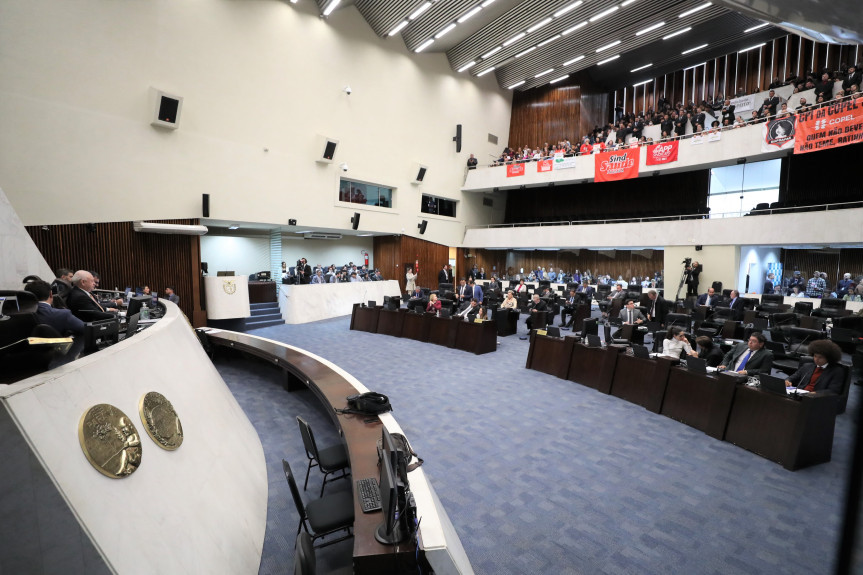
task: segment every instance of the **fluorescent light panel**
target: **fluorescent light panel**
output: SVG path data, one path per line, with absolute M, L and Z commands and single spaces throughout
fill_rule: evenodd
M 494 2 L 496 0 L 485 0 L 481 5 L 482 8 L 484 8 L 488 6 Z
M 393 36 L 400 32 L 400 31 L 408 25 L 408 21 L 406 20 L 398 24 L 393 30 L 389 32 L 388 36 Z
M 691 26 L 686 28 L 682 29 L 675 32 L 671 34 L 667 35 L 661 39 L 666 40 L 687 32 L 691 30 Z
M 646 80 L 639 83 L 633 84 L 633 87 L 636 87 L 644 85 L 652 81 L 650 80 Z
M 474 60 L 465 65 L 458 69 L 458 72 L 462 72 L 470 68 L 476 64 L 476 61 Z
M 590 22 L 594 22 L 618 10 L 619 9 L 618 5 L 608 9 L 594 16 L 589 19 Z
M 637 32 L 636 31 L 636 36 L 639 36 L 659 28 L 665 25 L 664 21 L 655 24 Z
M 236 225 L 232 225 L 227 228 L 230 230 L 234 230 L 239 229 L 240 226 Z
M 576 2 L 559 10 L 553 14 L 553 18 L 558 18 L 569 12 L 584 3 L 580 0 Z
M 527 33 L 523 32 L 520 33 L 504 42 L 503 41 L 503 46 L 506 47 L 512 44 L 525 37 Z
M 574 26 L 569 28 L 561 33 L 562 37 L 585 26 L 588 24 L 588 21 L 584 21 Z
M 686 11 L 679 15 L 679 18 L 683 18 L 707 8 L 712 5 L 712 2 L 706 2 L 706 3 Z
M 431 7 L 431 2 L 426 2 L 408 16 L 408 20 L 414 20 Z
M 548 83 L 552 84 L 556 83 L 565 79 L 569 77 L 569 74 L 567 74 L 552 80 Z
M 708 44 L 702 44 L 702 45 L 686 50 L 681 53 L 684 55 L 705 48 Z
M 450 31 L 456 27 L 456 23 L 451 23 L 446 27 L 436 34 L 434 35 L 435 39 L 438 39 L 442 37 Z
M 554 71 L 554 68 L 543 71 L 535 76 L 535 78 L 539 78 L 550 73 Z
M 560 38 L 562 36 L 558 34 L 544 41 L 537 44 L 537 47 L 541 47 L 546 45 Z
M 635 2 L 637 0 L 625 0 L 625 1 L 621 3 L 621 7 L 625 7 Z
M 331 0 L 331 1 L 324 10 L 323 13 L 324 16 L 329 16 L 340 3 L 341 0 Z
M 422 51 L 429 46 L 435 41 L 432 37 L 421 44 L 415 49 L 415 53 L 418 53 Z
M 508 87 L 508 89 L 513 89 L 524 84 L 525 84 L 526 81 L 524 80 L 521 81 L 516 83 Z
M 740 49 L 738 53 L 742 53 L 759 48 L 765 45 L 765 43 L 760 43 L 762 44 L 755 45 L 741 50 Z
M 579 56 L 562 64 L 565 66 L 568 66 L 572 64 L 585 58 L 584 54 Z
M 599 53 L 605 50 L 615 46 L 621 43 L 621 42 L 622 41 L 618 40 L 611 43 L 596 49 L 596 53 Z
M 618 55 L 613 56 L 606 59 L 598 62 L 597 65 L 602 65 L 606 63 L 610 62 L 620 57 L 619 53 Z
M 648 64 L 647 64 L 637 68 L 631 70 L 632 73 L 645 69 L 653 65 L 650 63 Z
M 537 23 L 530 27 L 527 31 L 528 33 L 532 33 L 546 25 L 552 21 L 552 17 L 549 17 Z
M 489 73 L 495 69 L 495 67 L 493 66 L 477 74 L 477 77 L 480 77 L 484 75 Z
M 481 56 L 482 59 L 486 59 L 488 58 L 502 49 L 502 46 L 498 46 L 486 53 Z
M 477 6 L 472 9 L 456 20 L 460 24 L 464 22 L 480 11 L 482 8 L 481 6 Z
M 767 22 L 766 22 L 744 30 L 744 33 L 748 33 L 759 29 L 769 25 L 771 23 Z
M 523 51 L 518 54 L 516 54 L 515 58 L 519 58 L 533 51 L 538 47 L 534 46 Z

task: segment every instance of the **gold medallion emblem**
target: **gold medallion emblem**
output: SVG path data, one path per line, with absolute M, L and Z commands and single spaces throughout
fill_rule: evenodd
M 236 284 L 236 280 L 223 280 L 223 288 L 224 292 L 228 295 L 233 295 L 236 291 L 237 287 Z
M 93 467 L 106 476 L 113 478 L 121 478 L 132 474 L 141 463 L 142 448 L 136 428 L 129 417 L 117 408 L 108 404 L 99 404 L 92 407 L 83 414 L 79 423 L 78 435 L 83 452 Z
M 150 437 L 162 448 L 168 450 L 176 450 L 182 443 L 184 438 L 181 423 L 170 401 L 158 392 L 148 392 L 140 399 L 139 406 L 140 416 L 145 429 Z

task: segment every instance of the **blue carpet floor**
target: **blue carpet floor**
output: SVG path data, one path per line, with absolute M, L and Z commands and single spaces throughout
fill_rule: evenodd
M 769 574 L 831 574 L 843 507 L 860 387 L 853 386 L 847 414 L 838 416 L 832 462 L 796 472 L 635 405 L 555 377 L 524 368 L 529 343 L 514 336 L 503 338 L 497 352 L 481 356 L 413 341 L 349 330 L 349 317 L 301 325 L 285 325 L 256 330 L 253 334 L 295 345 L 333 361 L 370 388 L 390 396 L 395 416 L 424 462 L 424 468 L 458 532 L 475 571 L 480 574 Z M 260 574 L 291 573 L 298 516 L 281 468 L 281 458 L 287 459 L 302 482 L 306 463 L 295 415 L 301 415 L 310 422 L 322 447 L 339 441 L 328 418 L 311 392 L 287 393 L 281 387 L 281 371 L 251 359 L 225 358 L 215 361 L 220 372 L 258 431 L 266 454 L 270 480 L 268 523 Z M 351 540 L 318 551 L 324 569 L 350 563 Z M 320 490 L 321 474 L 313 468 L 306 500 L 316 498 Z M 328 485 L 327 493 L 351 488 L 351 480 Z

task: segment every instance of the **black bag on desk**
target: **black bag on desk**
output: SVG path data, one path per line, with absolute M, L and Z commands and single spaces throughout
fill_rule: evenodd
M 375 392 L 367 392 L 362 394 L 347 396 L 348 405 L 348 409 L 339 411 L 343 413 L 355 413 L 369 415 L 376 415 L 387 412 L 392 411 L 392 407 L 387 396 L 383 394 Z

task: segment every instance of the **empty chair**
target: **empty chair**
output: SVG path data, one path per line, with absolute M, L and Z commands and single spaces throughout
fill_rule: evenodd
M 820 308 L 812 311 L 812 316 L 829 317 L 837 317 L 843 315 L 846 308 L 846 300 L 835 298 L 822 298 Z
M 616 339 L 612 337 L 611 328 L 610 324 L 606 323 L 604 326 L 604 340 L 606 345 L 629 345 L 630 341 L 628 339 L 616 338 Z
M 812 302 L 798 302 L 800 301 L 794 303 L 794 313 L 801 315 L 810 315 L 812 311 L 813 307 Z
M 797 354 L 804 355 L 809 355 L 808 350 L 808 345 L 812 342 L 825 337 L 825 335 L 821 330 L 810 329 L 799 327 L 792 327 L 790 330 L 790 343 L 789 350 Z
M 305 532 L 301 532 L 297 537 L 295 548 L 294 565 L 294 575 L 316 575 L 317 571 L 317 562 L 311 536 Z M 352 565 L 334 570 L 328 571 L 328 575 L 350 575 L 353 571 Z
M 304 486 L 306 490 L 311 467 L 317 466 L 324 475 L 321 491 L 321 496 L 323 496 L 325 486 L 331 474 L 342 471 L 341 475 L 332 479 L 341 479 L 348 475 L 350 466 L 347 451 L 341 443 L 337 445 L 319 450 L 316 444 L 312 430 L 308 423 L 297 415 L 297 421 L 299 426 L 308 460 L 308 466 Z
M 284 472 L 290 488 L 300 519 L 297 531 L 298 536 L 303 529 L 311 535 L 312 541 L 330 534 L 343 530 L 347 531 L 347 535 L 319 546 L 323 547 L 347 539 L 353 536 L 351 531 L 354 520 L 353 494 L 348 491 L 326 496 L 311 502 L 307 506 L 303 503 L 300 493 L 290 467 L 287 461 L 282 460 Z
M 742 339 L 738 336 L 742 335 L 742 323 L 735 321 L 729 320 L 722 323 L 721 334 L 722 339 Z
M 689 331 L 690 327 L 690 316 L 686 314 L 674 313 L 669 313 L 666 317 L 666 326 L 670 328 L 672 326 L 677 326 L 682 327 L 685 331 Z

